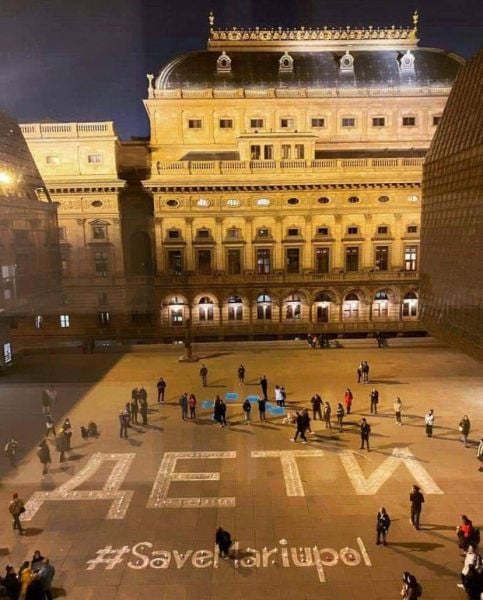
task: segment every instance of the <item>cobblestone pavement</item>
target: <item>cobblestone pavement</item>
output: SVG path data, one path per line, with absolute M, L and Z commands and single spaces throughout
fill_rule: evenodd
M 475 443 L 483 434 L 483 375 L 481 364 L 448 349 L 415 342 L 404 347 L 377 349 L 372 345 L 322 351 L 290 346 L 258 349 L 222 346 L 215 350 L 198 351 L 209 370 L 207 388 L 202 388 L 198 373 L 202 363 L 181 364 L 175 351 L 118 354 L 32 356 L 27 358 L 17 372 L 0 380 L 0 438 L 3 445 L 11 434 L 22 443 L 19 466 L 13 470 L 2 457 L 0 552 L 5 562 L 18 565 L 37 549 L 50 557 L 57 570 L 55 586 L 58 595 L 72 599 L 133 600 L 148 599 L 184 600 L 266 598 L 276 600 L 349 599 L 363 597 L 369 600 L 399 598 L 401 571 L 411 570 L 423 584 L 424 598 L 453 599 L 465 597 L 456 586 L 462 562 L 455 540 L 455 528 L 462 512 L 483 526 L 482 473 L 478 472 Z M 228 428 L 214 426 L 210 409 L 201 409 L 201 401 L 236 391 L 241 398 L 259 393 L 258 378 L 266 373 L 271 397 L 276 383 L 285 385 L 292 408 L 307 406 L 314 391 L 331 402 L 333 411 L 349 385 L 354 393 L 353 413 L 346 418 L 342 434 L 314 420 L 308 445 L 292 443 L 293 429 L 269 413 L 267 423 L 259 423 L 257 406 L 253 405 L 251 425 L 244 425 L 240 401 L 228 403 Z M 46 382 L 57 384 L 58 396 L 54 414 L 59 425 L 68 414 L 74 426 L 71 460 L 61 465 L 52 446 L 53 466 L 44 478 L 34 449 L 43 432 L 40 398 Z M 142 385 L 148 390 L 149 425 L 132 427 L 127 440 L 119 438 L 118 412 L 129 399 L 131 387 Z M 12 531 L 7 505 L 14 490 L 27 502 L 26 536 L 19 537 Z M 408 522 L 408 493 L 417 480 L 425 492 L 421 531 L 415 531 Z M 213 558 L 215 526 L 223 525 L 234 536 L 236 561 Z M 380 505 L 386 507 L 392 520 L 388 547 L 375 545 L 375 516 Z M 198 399 L 198 420 L 182 422 L 177 399 L 183 391 L 194 392 Z M 371 453 L 359 450 L 358 421 L 365 415 L 372 427 Z M 93 418 L 102 432 L 99 439 L 83 441 L 78 428 Z M 472 420 L 469 449 L 459 441 L 458 424 L 464 413 Z M 356 384 L 355 369 L 361 358 L 370 362 L 370 385 Z M 156 405 L 155 382 L 161 374 L 168 382 L 166 405 Z M 434 438 L 426 438 L 422 418 L 430 407 L 436 412 Z M 377 416 L 369 414 L 369 393 L 373 385 L 381 392 Z M 394 424 L 392 405 L 397 395 L 403 402 L 403 427 Z M 238 385 L 236 371 L 240 362 L 246 366 L 246 386 Z

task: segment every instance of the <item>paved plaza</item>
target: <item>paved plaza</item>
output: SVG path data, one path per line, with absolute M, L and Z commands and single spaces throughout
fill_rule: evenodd
M 16 372 L 0 379 L 0 432 L 3 445 L 12 434 L 20 442 L 22 455 L 16 470 L 2 457 L 0 552 L 4 562 L 18 566 L 38 548 L 58 570 L 54 582 L 57 597 L 80 600 L 153 600 L 262 599 L 279 600 L 348 599 L 387 600 L 400 597 L 402 571 L 409 570 L 422 582 L 424 599 L 463 599 L 466 595 L 456 587 L 462 564 L 454 530 L 464 512 L 479 526 L 483 525 L 482 478 L 476 459 L 476 443 L 483 434 L 483 373 L 479 362 L 427 340 L 400 340 L 387 349 L 376 349 L 374 341 L 360 340 L 339 349 L 313 351 L 303 345 L 222 345 L 195 349 L 202 359 L 199 363 L 178 363 L 179 349 L 120 354 L 27 356 Z M 228 402 L 228 428 L 220 428 L 212 423 L 212 409 L 201 409 L 201 401 L 236 391 L 240 399 L 259 393 L 258 378 L 266 373 L 272 402 L 275 383 L 286 386 L 289 411 L 307 405 L 315 391 L 331 403 L 333 412 L 348 386 L 354 391 L 353 413 L 346 418 L 342 434 L 314 420 L 308 445 L 291 443 L 295 429 L 268 413 L 267 423 L 259 423 L 257 406 L 253 405 L 251 425 L 244 424 L 241 401 Z M 54 414 L 58 425 L 69 415 L 74 428 L 72 459 L 60 466 L 57 453 L 52 445 L 53 465 L 44 478 L 34 449 L 42 435 L 41 392 L 51 382 L 59 389 Z M 142 385 L 148 390 L 149 425 L 130 428 L 128 440 L 119 438 L 118 412 L 130 398 L 131 388 Z M 15 490 L 27 502 L 25 537 L 14 534 L 6 505 Z M 214 556 L 214 532 L 219 524 L 232 533 L 236 558 L 227 561 Z M 420 532 L 409 524 L 409 491 L 418 482 L 426 495 Z M 392 518 L 387 547 L 375 545 L 375 516 L 384 505 Z M 182 421 L 178 398 L 183 391 L 197 394 L 199 418 L 194 422 Z M 365 415 L 372 427 L 371 452 L 360 451 L 358 422 Z M 457 426 L 464 413 L 471 419 L 470 448 L 463 448 Z M 78 429 L 93 418 L 102 433 L 98 439 L 82 440 Z M 361 359 L 370 362 L 370 384 L 356 384 L 356 368 Z M 434 438 L 427 439 L 422 418 L 430 407 L 436 412 Z M 157 406 L 155 383 L 162 374 L 168 383 L 165 406 Z M 369 393 L 373 384 L 380 392 L 379 415 L 369 415 Z M 403 403 L 403 427 L 395 426 L 392 401 L 398 395 Z M 208 387 L 203 388 L 198 374 L 202 361 L 208 368 Z M 241 362 L 246 368 L 246 386 L 238 385 L 237 369 Z

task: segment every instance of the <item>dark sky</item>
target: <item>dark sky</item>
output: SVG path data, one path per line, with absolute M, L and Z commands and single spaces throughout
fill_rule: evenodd
M 141 100 L 146 96 L 146 72 L 157 73 L 168 60 L 179 53 L 205 48 L 208 31 L 207 13 L 213 8 L 216 16 L 216 26 L 325 26 L 366 25 L 383 26 L 409 26 L 414 8 L 420 11 L 420 46 L 443 48 L 469 58 L 481 46 L 483 26 L 483 2 L 479 0 L 414 0 L 410 2 L 386 0 L 89 0 L 0 0 L 0 106 L 22 122 L 39 120 L 45 118 L 64 121 L 114 120 L 120 136 L 125 139 L 132 135 L 148 135 L 147 121 Z

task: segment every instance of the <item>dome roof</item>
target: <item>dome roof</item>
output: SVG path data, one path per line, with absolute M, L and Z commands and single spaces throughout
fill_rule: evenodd
M 161 72 L 156 81 L 155 88 L 161 90 L 179 88 L 235 88 L 266 87 L 270 88 L 289 87 L 315 88 L 334 87 L 353 87 L 448 86 L 452 84 L 464 62 L 459 56 L 441 50 L 426 48 L 415 48 L 411 51 L 414 58 L 414 69 L 400 69 L 400 60 L 404 53 L 391 50 L 351 50 L 350 55 L 354 58 L 353 69 L 340 69 L 340 61 L 345 53 L 332 51 L 304 52 L 288 51 L 293 61 L 293 70 L 288 71 L 280 70 L 280 59 L 284 53 L 280 51 L 227 51 L 228 56 L 231 60 L 230 70 L 217 70 L 217 61 L 222 51 L 200 51 L 179 56 L 170 62 Z

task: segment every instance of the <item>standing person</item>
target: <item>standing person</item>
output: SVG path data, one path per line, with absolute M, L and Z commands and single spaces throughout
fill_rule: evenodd
M 461 515 L 461 524 L 457 527 L 456 531 L 458 539 L 458 546 L 464 550 L 467 550 L 474 540 L 476 547 L 480 541 L 476 539 L 475 533 L 475 529 L 473 526 L 472 521 L 465 515 Z
M 73 431 L 71 423 L 69 418 L 66 418 L 62 426 L 66 440 L 67 450 L 70 451 L 71 449 L 71 440 Z
M 48 469 L 51 462 L 51 456 L 49 447 L 46 438 L 39 443 L 37 450 L 37 455 L 39 460 L 43 467 L 42 475 L 46 475 L 48 473 Z
M 260 379 L 260 384 L 262 392 L 263 397 L 267 402 L 268 400 L 268 394 L 267 396 L 268 388 L 268 381 L 266 375 L 263 375 Z
M 370 426 L 367 422 L 365 418 L 362 418 L 360 422 L 360 427 L 361 445 L 360 449 L 364 449 L 365 444 L 367 448 L 368 453 L 369 451 L 370 453 L 369 439 L 371 431 L 371 427 Z
M 402 408 L 402 403 L 399 397 L 397 397 L 394 402 L 393 406 L 395 415 L 395 421 L 397 425 L 402 426 L 401 414 Z
M 200 369 L 200 372 L 199 372 L 202 382 L 203 387 L 205 387 L 208 385 L 207 382 L 208 370 L 205 364 L 203 363 Z
M 167 384 L 166 383 L 163 377 L 160 377 L 156 385 L 157 386 L 158 396 L 157 400 L 158 404 L 160 403 L 164 403 L 165 399 L 165 392 Z
M 476 455 L 479 462 L 479 472 L 483 471 L 483 438 L 481 438 L 478 446 Z
M 61 463 L 65 461 L 65 454 L 68 450 L 68 445 L 67 438 L 65 432 L 63 428 L 61 428 L 55 440 L 56 448 L 59 453 L 59 462 Z
M 146 407 L 147 406 L 147 402 L 148 394 L 146 390 L 143 386 L 141 386 L 138 391 L 137 396 L 138 399 L 140 404 L 143 402 L 146 403 Z
M 128 427 L 131 427 L 132 420 L 131 407 L 131 403 L 127 401 L 124 408 L 127 413 L 128 417 Z
M 129 410 L 132 424 L 133 423 L 138 424 L 138 417 L 139 409 L 138 398 L 137 397 L 133 398 L 132 398 L 129 404 L 130 406 L 130 410 Z
M 6 568 L 6 574 L 3 580 L 3 585 L 5 588 L 9 600 L 18 600 L 20 593 L 20 583 L 17 575 L 13 566 L 7 565 Z
M 376 523 L 376 533 L 377 535 L 376 544 L 380 545 L 382 537 L 382 542 L 385 547 L 387 544 L 386 538 L 391 522 L 390 518 L 384 507 L 381 507 L 377 514 Z
M 221 403 L 222 401 L 219 395 L 216 395 L 214 403 L 214 407 L 213 420 L 221 425 Z
M 300 412 L 296 411 L 296 432 L 294 438 L 290 440 L 295 443 L 299 435 L 300 435 L 303 444 L 307 444 L 307 440 L 305 434 L 306 422 L 303 415 Z
M 311 419 L 309 415 L 309 412 L 307 408 L 302 409 L 302 416 L 304 423 L 304 431 L 308 431 L 309 432 L 312 436 L 314 432 L 311 430 L 311 426 L 310 425 Z
M 317 415 L 322 422 L 322 409 L 321 411 L 322 404 L 322 400 L 319 394 L 315 394 L 311 399 L 313 418 L 314 421 L 317 420 Z
M 49 558 L 45 558 L 44 564 L 38 573 L 39 578 L 42 584 L 43 591 L 45 595 L 46 600 L 52 600 L 51 584 L 55 575 L 55 568 L 51 564 Z
M 363 362 L 361 361 L 358 366 L 357 369 L 357 383 L 361 383 L 363 375 Z
M 27 598 L 28 589 L 32 582 L 33 578 L 33 574 L 30 565 L 29 561 L 24 561 L 19 570 L 19 574 L 18 574 L 20 582 L 21 588 L 20 593 L 20 597 L 22 600 L 26 600 Z
M 326 401 L 323 408 L 323 418 L 325 422 L 325 428 L 331 429 L 331 407 L 328 401 Z
M 428 413 L 425 416 L 425 429 L 427 437 L 430 438 L 432 437 L 435 418 L 433 409 L 430 409 Z
M 127 439 L 128 437 L 128 431 L 129 417 L 126 411 L 125 410 L 121 410 L 119 414 L 120 432 L 120 437 L 123 438 Z
M 266 421 L 266 400 L 263 398 L 258 397 L 258 405 L 259 415 L 260 421 Z
M 281 402 L 280 406 L 283 407 L 285 407 L 286 397 L 286 391 L 284 386 L 280 386 Z
M 408 572 L 403 572 L 403 587 L 401 591 L 401 595 L 403 600 L 415 600 L 422 595 L 421 587 L 414 576 Z
M 220 399 L 219 416 L 220 414 L 220 425 L 221 427 L 225 427 L 227 426 L 226 415 L 227 406 L 223 399 Z
M 337 422 L 339 426 L 339 432 L 341 432 L 342 434 L 343 428 L 343 427 L 344 408 L 341 403 L 338 403 L 336 413 Z
M 51 414 L 57 397 L 57 391 L 52 383 L 50 386 L 43 391 L 42 398 L 42 411 L 44 415 Z
M 461 572 L 461 584 L 457 584 L 458 586 L 467 589 L 467 578 L 472 566 L 475 570 L 479 570 L 481 567 L 481 558 L 473 545 L 469 545 L 468 549 L 465 554 L 464 565 Z
M 422 509 L 422 505 L 425 501 L 424 497 L 420 490 L 419 486 L 413 485 L 412 489 L 409 496 L 410 504 L 410 518 L 411 524 L 415 527 L 416 531 L 420 529 L 420 517 Z
M 188 417 L 188 393 L 186 392 L 181 395 L 181 396 L 179 400 L 179 404 L 181 408 L 181 416 L 182 420 L 186 420 Z
M 17 454 L 18 442 L 12 437 L 7 443 L 4 448 L 5 454 L 8 456 L 10 464 L 13 468 L 17 466 Z
M 244 412 L 245 418 L 245 424 L 249 425 L 250 421 L 251 405 L 250 401 L 246 398 L 242 406 Z
M 56 437 L 56 432 L 54 422 L 51 415 L 46 415 L 45 420 L 46 438 L 50 437 L 51 432 L 52 433 L 54 438 Z
M 244 385 L 245 381 L 245 368 L 243 364 L 239 364 L 241 365 L 238 368 L 238 375 L 239 383 L 242 385 Z
M 379 393 L 374 387 L 369 394 L 370 400 L 370 413 L 377 414 L 377 406 L 379 399 Z
M 369 365 L 367 361 L 363 361 L 362 366 L 362 377 L 363 383 L 369 383 Z
M 274 395 L 276 403 L 278 406 L 282 406 L 282 393 L 281 389 L 279 385 L 276 385 L 274 391 Z
M 143 396 L 141 396 L 139 402 L 139 412 L 141 416 L 143 425 L 146 426 L 148 425 L 148 407 L 147 398 Z
M 351 388 L 346 388 L 344 395 L 344 403 L 347 415 L 351 414 L 351 410 L 353 399 L 353 395 L 350 389 Z
M 196 420 L 196 408 L 197 402 L 196 397 L 194 394 L 190 394 L 188 401 L 188 404 L 190 412 L 190 420 Z
M 216 545 L 218 546 L 219 552 L 220 557 L 224 558 L 228 558 L 229 554 L 229 550 L 232 544 L 231 534 L 227 531 L 222 528 L 223 527 L 218 527 L 216 531 L 215 538 Z
M 131 392 L 131 399 L 139 399 L 139 395 L 138 397 L 139 391 L 137 387 L 134 387 Z
M 459 431 L 461 434 L 461 440 L 464 444 L 465 447 L 467 447 L 468 436 L 470 431 L 471 426 L 469 418 L 467 415 L 464 415 L 462 419 L 459 424 Z
M 9 511 L 13 518 L 13 522 L 12 525 L 14 530 L 18 530 L 20 535 L 23 535 L 24 533 L 20 519 L 20 515 L 25 512 L 24 501 L 19 497 L 17 493 L 14 493 L 8 507 Z

